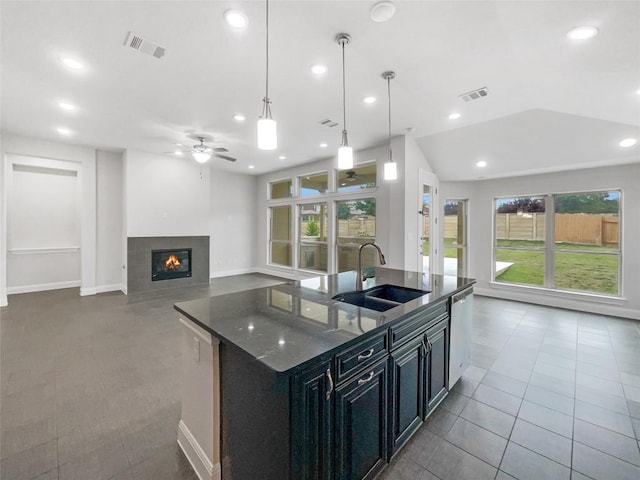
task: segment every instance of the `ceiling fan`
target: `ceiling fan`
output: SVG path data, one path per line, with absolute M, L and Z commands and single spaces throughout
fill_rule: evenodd
M 212 147 L 204 144 L 205 137 L 201 136 L 194 137 L 201 143 L 192 146 L 190 149 L 179 151 L 177 152 L 186 153 L 190 153 L 198 163 L 206 163 L 209 159 L 212 156 L 232 162 L 236 162 L 236 158 L 227 155 L 223 155 L 222 152 L 228 152 L 228 149 L 221 147 Z M 175 151 L 173 152 L 164 152 L 167 153 L 176 153 Z

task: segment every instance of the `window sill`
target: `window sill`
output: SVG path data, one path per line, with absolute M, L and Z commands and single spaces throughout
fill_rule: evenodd
M 563 290 L 558 290 L 541 287 L 513 284 L 508 284 L 494 281 L 489 283 L 490 289 L 513 291 L 517 291 L 525 293 L 533 293 L 560 298 L 597 303 L 601 303 L 613 305 L 624 305 L 627 300 L 625 297 L 578 292 Z

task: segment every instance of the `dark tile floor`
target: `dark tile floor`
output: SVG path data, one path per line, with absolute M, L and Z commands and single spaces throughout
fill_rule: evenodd
M 376 480 L 478 480 L 485 479 L 558 480 L 565 479 L 640 480 L 640 322 L 476 296 L 474 300 L 472 366 L 442 404 Z
M 134 480 L 196 478 L 176 443 L 180 410 L 179 347 L 180 330 L 173 302 L 278 283 L 277 279 L 260 275 L 245 275 L 213 280 L 209 288 L 127 296 L 116 293 L 80 298 L 75 289 L 10 296 L 10 306 L 0 310 L 0 376 L 1 476 L 3 480 L 35 479 Z M 474 298 L 473 365 L 453 391 L 380 476 L 379 480 L 573 479 L 640 479 L 640 322 L 478 297 Z

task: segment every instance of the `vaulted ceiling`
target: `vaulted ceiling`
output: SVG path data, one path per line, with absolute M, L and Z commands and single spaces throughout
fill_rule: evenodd
M 412 134 L 441 180 L 463 180 L 516 175 L 640 161 L 640 145 L 625 149 L 618 144 L 623 139 L 640 135 L 640 1 L 395 1 L 396 14 L 384 24 L 371 21 L 369 11 L 374 1 L 270 1 L 270 94 L 274 119 L 278 121 L 279 149 L 269 152 L 256 149 L 256 119 L 260 115 L 265 86 L 265 1 L 57 1 L 3 1 L 1 5 L 1 118 L 3 131 L 107 149 L 137 149 L 160 154 L 178 149 L 175 144 L 193 145 L 193 135 L 204 134 L 228 149 L 238 161 L 211 160 L 215 168 L 257 174 L 333 156 L 340 142 L 342 115 L 340 46 L 334 40 L 337 33 L 348 32 L 353 40 L 346 48 L 347 123 L 350 143 L 356 150 L 387 142 L 387 84 L 380 74 L 391 69 L 398 75 L 392 82 L 392 134 Z M 130 31 L 166 49 L 163 58 L 154 58 L 124 45 Z M 598 27 L 599 36 L 582 42 L 568 39 L 566 33 L 578 24 Z M 243 10 L 250 24 L 240 31 L 227 25 L 222 14 L 229 9 Z M 466 103 L 458 95 L 485 86 L 489 95 Z M 86 65 L 82 71 L 69 71 L 59 59 L 73 57 Z M 59 109 L 59 101 L 72 102 L 78 109 L 70 112 Z M 312 74 L 311 64 L 326 64 L 326 74 Z M 337 122 L 334 128 L 317 123 L 325 118 Z M 66 127 L 73 133 L 64 138 L 55 129 Z M 232 118 L 239 112 L 247 117 L 242 124 Z M 364 96 L 375 96 L 376 103 L 364 104 Z M 482 170 L 475 166 L 480 159 L 488 163 Z M 461 114 L 457 121 L 447 118 L 453 112 Z

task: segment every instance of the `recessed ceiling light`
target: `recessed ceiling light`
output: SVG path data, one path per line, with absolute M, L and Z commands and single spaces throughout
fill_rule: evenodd
M 370 12 L 370 18 L 375 22 L 385 22 L 392 18 L 395 13 L 395 6 L 393 2 L 388 0 L 384 0 L 376 3 L 371 7 Z
M 567 33 L 567 37 L 574 40 L 584 40 L 589 39 L 595 37 L 598 33 L 598 29 L 593 26 L 579 26 L 581 27 L 576 27 L 571 30 Z
M 286 345 L 284 344 L 286 343 L 284 339 L 279 339 L 278 344 L 282 346 L 282 345 Z
M 226 10 L 224 13 L 225 20 L 231 27 L 240 29 L 246 27 L 248 24 L 248 17 L 242 11 L 236 10 Z
M 76 110 L 76 106 L 70 103 L 66 102 L 59 102 L 58 105 L 62 110 L 68 111 L 72 111 Z
M 363 102 L 367 104 L 372 104 L 376 102 L 376 98 L 372 96 L 368 96 L 363 98 Z
M 315 64 L 310 67 L 313 74 L 320 75 L 326 73 L 327 69 L 328 68 L 324 65 L 320 64 Z
M 283 155 L 281 155 L 277 158 L 279 158 L 279 160 L 286 160 L 287 157 Z
M 328 146 L 328 144 L 324 142 L 323 142 L 319 144 L 320 148 L 327 148 Z
M 253 169 L 256 167 L 253 165 L 249 165 L 248 167 L 249 169 Z
M 485 161 L 478 161 L 476 164 L 477 167 L 483 168 L 487 166 L 487 162 Z
M 73 132 L 69 129 L 65 127 L 59 127 L 55 129 L 60 135 L 69 136 L 73 134 Z
M 234 120 L 238 122 L 243 122 L 247 119 L 246 118 L 244 115 L 240 114 L 235 114 L 233 117 Z
M 68 57 L 64 57 L 60 58 L 61 62 L 67 67 L 73 70 L 77 70 L 78 71 L 83 69 L 84 68 L 83 64 L 76 60 Z
M 619 145 L 624 148 L 628 148 L 633 146 L 637 143 L 637 139 L 635 138 L 628 138 L 619 142 Z
M 183 156 L 183 152 L 178 150 L 177 150 L 173 152 L 175 155 L 179 156 Z
M 459 113 L 452 113 L 447 117 L 451 120 L 455 120 L 460 118 L 461 116 L 461 114 Z
M 638 95 L 640 95 L 640 89 L 639 89 L 634 92 Z

